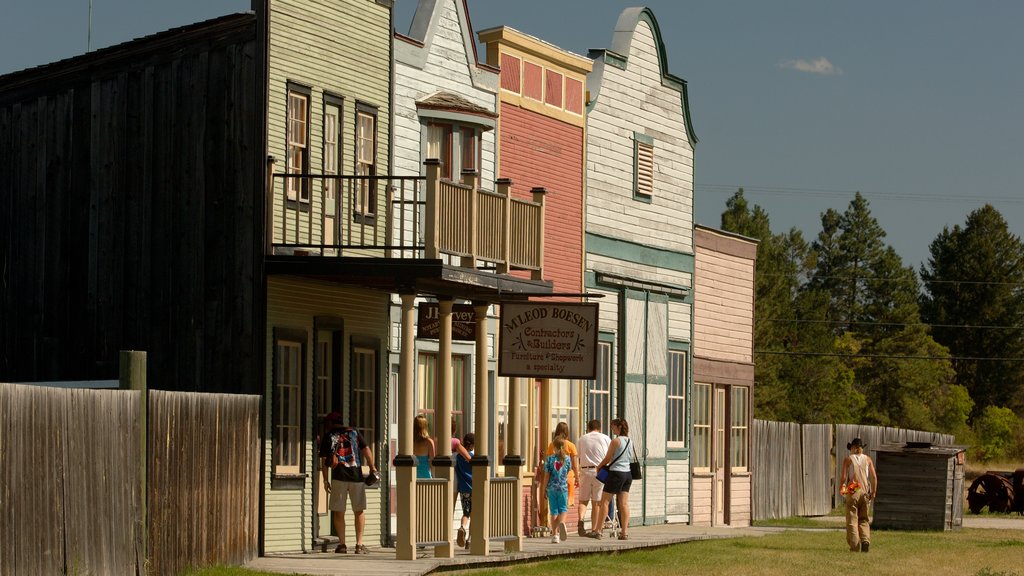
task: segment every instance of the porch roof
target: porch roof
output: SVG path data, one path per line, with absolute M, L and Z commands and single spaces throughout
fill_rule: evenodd
M 396 293 L 411 292 L 422 295 L 445 296 L 462 299 L 492 302 L 500 300 L 503 295 L 552 294 L 553 283 L 546 280 L 534 280 L 446 264 L 440 259 L 417 259 L 280 255 L 272 255 L 265 258 L 266 275 L 288 275 L 315 278 L 341 284 L 354 285 Z

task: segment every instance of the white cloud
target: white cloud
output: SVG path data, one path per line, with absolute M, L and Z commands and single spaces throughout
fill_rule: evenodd
M 821 57 L 813 60 L 800 59 L 783 61 L 777 65 L 781 68 L 787 68 L 814 74 L 827 75 L 841 75 L 843 72 L 841 68 L 835 67 L 826 57 Z

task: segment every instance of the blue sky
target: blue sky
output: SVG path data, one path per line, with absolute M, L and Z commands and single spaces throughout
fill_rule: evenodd
M 767 209 L 776 232 L 796 227 L 812 240 L 820 228 L 820 213 L 829 208 L 844 210 L 856 191 L 862 191 L 895 250 L 914 268 L 927 258 L 927 246 L 944 227 L 963 223 L 968 213 L 988 202 L 1000 210 L 1015 235 L 1024 232 L 1024 38 L 1024 1 L 864 0 L 854 2 L 778 0 L 653 0 L 646 3 L 656 15 L 666 43 L 670 71 L 688 81 L 693 122 L 699 141 L 695 154 L 696 222 L 716 227 L 726 199 L 741 186 L 749 199 Z M 596 0 L 468 0 L 475 30 L 505 24 L 582 55 L 590 48 L 608 47 L 619 12 L 631 3 Z M 89 0 L 7 0 L 0 24 L 0 74 L 79 54 L 86 50 Z M 92 48 L 104 47 L 161 30 L 249 8 L 249 0 L 93 0 Z M 405 32 L 415 6 L 415 0 L 397 0 L 397 28 Z

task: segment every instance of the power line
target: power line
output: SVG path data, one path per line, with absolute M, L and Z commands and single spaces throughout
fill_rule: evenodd
M 724 184 L 694 183 L 694 190 L 703 192 L 719 194 L 732 194 L 742 188 L 745 194 L 788 196 L 828 198 L 845 198 L 852 197 L 858 192 L 866 198 L 874 200 L 905 200 L 933 202 L 937 201 L 960 202 L 986 202 L 993 201 L 1015 203 L 1024 203 L 1024 197 L 1016 196 L 984 196 L 958 195 L 941 195 L 922 193 L 896 192 L 867 192 L 863 190 L 844 190 L 815 188 L 728 185 Z
M 771 350 L 755 350 L 753 354 L 796 356 L 830 357 L 856 359 L 862 358 L 879 359 L 915 360 L 978 361 L 996 361 L 1019 362 L 1024 361 L 1024 357 L 971 357 L 949 356 L 915 355 L 858 354 L 848 354 L 821 352 L 806 352 Z
M 981 329 L 1024 329 L 1024 326 L 1018 325 L 977 325 L 955 324 L 931 324 L 922 322 L 912 323 L 881 322 L 873 321 L 853 321 L 831 320 L 807 319 L 768 318 L 757 320 L 763 322 L 776 322 L 812 324 L 851 325 L 877 326 L 900 327 L 922 326 L 936 328 L 958 328 Z
M 1024 286 L 1024 281 L 1018 282 L 989 281 L 983 280 L 923 280 L 922 278 L 921 282 L 926 285 L 935 284 L 953 284 L 976 285 L 1007 286 Z M 898 278 L 871 276 L 858 276 L 824 275 L 812 274 L 813 279 L 832 279 L 844 281 L 899 282 L 903 282 L 906 278 Z M 790 277 L 790 274 L 780 273 L 759 273 L 758 276 L 769 277 Z

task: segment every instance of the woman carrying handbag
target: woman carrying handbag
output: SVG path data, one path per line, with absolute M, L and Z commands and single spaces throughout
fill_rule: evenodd
M 621 529 L 618 536 L 619 540 L 627 540 L 629 518 L 628 495 L 633 478 L 630 469 L 630 462 L 636 458 L 632 443 L 628 435 L 629 427 L 627 420 L 618 418 L 611 421 L 611 430 L 615 436 L 597 469 L 608 466 L 608 476 L 604 483 L 604 489 L 600 505 L 601 511 L 597 516 L 601 521 L 601 525 L 595 525 L 587 536 L 598 539 L 602 538 L 603 524 L 609 509 L 611 498 L 615 495 Z

